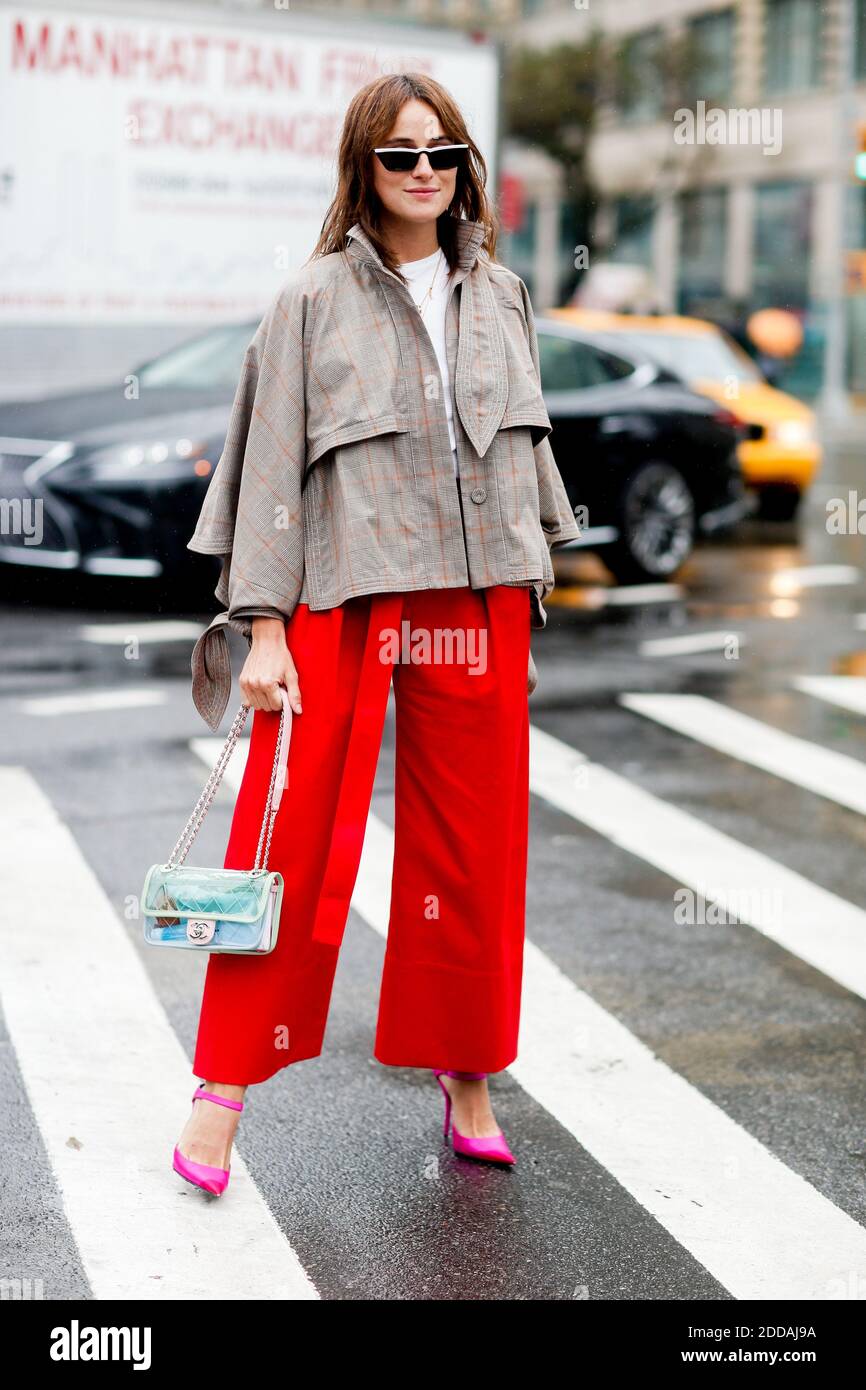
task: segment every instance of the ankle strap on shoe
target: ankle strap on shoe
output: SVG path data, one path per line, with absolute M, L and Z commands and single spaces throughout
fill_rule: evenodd
M 488 1076 L 488 1073 L 482 1072 L 472 1072 L 466 1071 L 450 1070 L 447 1074 L 456 1079 L 468 1080 L 471 1079 L 482 1079 Z
M 227 1107 L 237 1111 L 242 1111 L 244 1107 L 244 1102 L 236 1101 L 205 1091 L 200 1087 L 193 1093 L 192 1100 L 206 1099 Z

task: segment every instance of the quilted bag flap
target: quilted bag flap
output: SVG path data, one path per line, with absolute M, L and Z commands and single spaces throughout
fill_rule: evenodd
M 194 916 L 212 917 L 229 922 L 250 923 L 258 921 L 265 911 L 269 892 L 274 881 L 281 877 L 272 871 L 218 869 L 189 866 L 170 867 L 154 865 L 148 873 L 143 890 L 143 913 L 166 918 Z

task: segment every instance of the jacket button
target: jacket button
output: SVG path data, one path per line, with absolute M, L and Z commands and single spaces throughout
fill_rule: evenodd
M 477 487 L 471 490 L 470 497 L 474 503 L 479 504 L 485 501 L 487 493 L 485 487 Z

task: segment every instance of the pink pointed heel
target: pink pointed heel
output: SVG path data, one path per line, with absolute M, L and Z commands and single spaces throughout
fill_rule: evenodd
M 452 1141 L 454 1152 L 465 1157 L 502 1164 L 513 1165 L 516 1161 L 501 1130 L 497 1135 L 477 1137 L 467 1136 L 460 1133 L 455 1125 L 451 1124 L 452 1101 L 447 1089 L 440 1079 L 442 1075 L 465 1080 L 482 1079 L 489 1074 L 480 1072 L 476 1073 L 442 1069 L 433 1069 L 433 1073 L 445 1097 L 446 1102 L 443 1134 L 448 1137 L 450 1126 L 452 1133 Z
M 173 1168 L 182 1178 L 214 1196 L 220 1196 L 229 1184 L 230 1170 L 197 1163 L 183 1155 L 176 1144 L 173 1159 Z M 202 1089 L 205 1083 L 201 1082 L 192 1097 L 192 1101 L 206 1099 L 237 1111 L 244 1110 L 244 1101 L 234 1101 Z

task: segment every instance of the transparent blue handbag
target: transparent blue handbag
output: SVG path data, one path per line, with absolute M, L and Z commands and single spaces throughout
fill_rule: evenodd
M 292 714 L 286 690 L 281 687 L 282 707 L 273 767 L 254 866 L 251 870 L 185 866 L 184 861 L 213 800 L 250 708 L 242 705 L 231 726 L 226 741 L 202 793 L 167 862 L 150 866 L 141 895 L 144 940 L 151 945 L 200 951 L 258 955 L 271 952 L 276 944 L 283 893 L 283 875 L 267 869 L 273 826 L 286 783 Z

